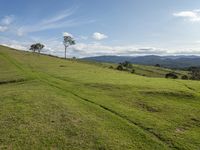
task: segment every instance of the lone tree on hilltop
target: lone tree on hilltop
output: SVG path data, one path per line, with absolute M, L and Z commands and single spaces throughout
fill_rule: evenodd
M 33 44 L 30 46 L 30 50 L 32 50 L 34 52 L 38 51 L 39 54 L 44 47 L 44 45 L 40 43 L 35 43 L 37 44 Z
M 64 35 L 63 39 L 64 37 L 63 43 L 65 47 L 65 60 L 66 58 L 66 52 L 67 48 L 71 45 L 75 45 L 75 41 L 71 35 L 69 34 L 65 35 Z
M 34 51 L 32 52 L 36 52 L 36 46 L 37 45 L 33 44 L 31 45 L 29 50 Z

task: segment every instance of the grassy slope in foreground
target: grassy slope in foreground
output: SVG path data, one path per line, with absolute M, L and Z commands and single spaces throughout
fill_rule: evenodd
M 200 82 L 153 78 L 149 78 L 104 68 L 99 66 L 71 60 L 66 60 L 45 56 L 40 56 L 30 53 L 17 51 L 4 47 L 0 47 L 0 145 L 0 149 L 42 149 L 47 148 L 70 149 L 95 149 L 99 150 L 108 149 L 118 150 L 125 149 L 198 149 L 200 145 Z

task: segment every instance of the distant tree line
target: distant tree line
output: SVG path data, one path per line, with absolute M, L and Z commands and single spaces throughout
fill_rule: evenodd
M 183 75 L 182 74 L 181 79 L 186 80 L 190 80 L 188 79 L 193 80 L 200 80 L 200 67 L 190 67 L 186 70 L 189 71 L 188 77 L 187 75 Z M 172 72 L 165 75 L 167 76 L 164 77 L 169 78 L 176 79 L 179 77 L 175 74 L 177 73 Z
M 190 72 L 191 78 L 189 79 L 196 80 L 200 80 L 200 67 L 189 67 L 188 70 Z

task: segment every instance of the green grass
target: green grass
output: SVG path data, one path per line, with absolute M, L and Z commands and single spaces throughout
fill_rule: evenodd
M 112 150 L 133 149 L 159 150 L 170 149 L 186 150 L 190 149 L 198 150 L 200 146 L 200 82 L 194 81 L 175 80 L 160 78 L 150 78 L 110 69 L 106 66 L 73 60 L 65 60 L 57 58 L 25 52 L 15 50 L 1 46 L 0 51 L 0 149 L 64 149 L 77 150 L 82 149 L 101 150 L 114 149 Z
M 151 77 L 161 78 L 165 78 L 165 76 L 167 73 L 171 73 L 172 72 L 177 75 L 177 76 L 180 80 L 183 75 L 188 75 L 186 76 L 190 77 L 190 75 L 188 71 L 186 71 L 171 69 L 165 68 L 153 66 L 149 66 L 133 64 L 133 66 L 132 64 L 134 70 L 135 70 L 134 74 L 142 76 Z M 105 63 L 97 63 L 97 64 L 93 62 L 91 62 L 91 64 L 93 63 L 97 65 L 101 65 L 102 67 L 113 68 L 111 69 L 116 69 L 118 65 L 117 64 Z M 130 73 L 132 69 L 129 69 L 129 71 Z

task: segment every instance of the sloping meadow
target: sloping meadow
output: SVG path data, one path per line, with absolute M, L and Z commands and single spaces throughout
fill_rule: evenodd
M 103 66 L 70 59 L 66 60 L 53 57 L 18 51 L 4 47 L 0 47 L 0 94 L 0 147 L 4 148 L 19 149 L 37 149 L 41 148 L 76 149 L 115 149 L 198 149 L 200 145 L 200 82 L 196 81 L 187 81 L 145 77 L 102 67 Z

